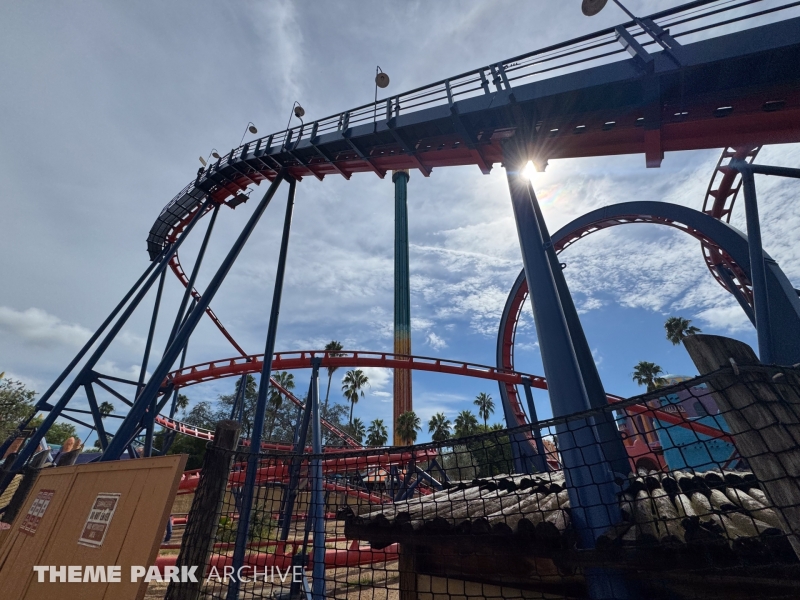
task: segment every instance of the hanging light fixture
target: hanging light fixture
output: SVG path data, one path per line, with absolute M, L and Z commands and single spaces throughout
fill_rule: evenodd
M 604 8 L 607 3 L 607 0 L 582 0 L 582 11 L 585 16 L 593 16 L 600 12 Z

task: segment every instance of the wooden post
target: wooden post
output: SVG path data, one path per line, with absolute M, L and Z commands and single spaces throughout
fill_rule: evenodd
M 742 342 L 720 336 L 694 335 L 684 338 L 684 345 L 701 374 L 706 374 L 724 367 L 733 369 L 711 379 L 708 384 L 715 391 L 714 397 L 730 430 L 739 454 L 746 459 L 767 497 L 783 518 L 788 536 L 796 554 L 800 557 L 800 370 L 792 368 L 745 370 L 739 371 L 739 367 L 756 366 L 761 364 L 752 349 Z
M 236 449 L 239 437 L 240 425 L 236 420 L 222 420 L 217 425 L 213 441 L 205 456 L 200 478 L 188 517 L 186 528 L 182 539 L 180 552 L 176 562 L 177 568 L 197 566 L 196 574 L 197 582 L 170 582 L 164 600 L 197 600 L 200 594 L 202 585 L 205 579 L 205 569 L 212 552 L 219 523 L 221 509 L 227 486 L 233 456 L 231 451 Z
M 398 568 L 399 572 L 399 594 L 400 600 L 417 600 L 418 596 L 416 555 L 417 547 L 407 544 L 399 544 Z

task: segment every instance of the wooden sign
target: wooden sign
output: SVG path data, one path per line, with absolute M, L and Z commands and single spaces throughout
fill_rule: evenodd
M 120 493 L 99 493 L 96 498 L 91 508 L 78 541 L 79 544 L 92 547 L 101 547 L 104 540 L 120 498 Z
M 45 489 L 41 489 L 35 498 L 29 510 L 19 528 L 19 531 L 30 535 L 34 535 L 42 518 L 54 495 L 54 490 Z

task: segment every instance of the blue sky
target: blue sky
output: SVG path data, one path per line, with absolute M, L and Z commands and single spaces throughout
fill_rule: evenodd
M 370 101 L 376 63 L 391 76 L 392 94 L 622 21 L 621 14 L 612 6 L 592 20 L 581 16 L 578 1 L 414 2 L 75 3 L 7 3 L 0 7 L 0 132 L 0 177 L 4 192 L 0 210 L 3 285 L 0 289 L 0 370 L 43 392 L 146 266 L 145 237 L 160 209 L 190 180 L 212 147 L 225 152 L 237 144 L 249 120 L 264 134 L 284 128 L 294 100 L 299 100 L 312 120 Z M 413 171 L 409 185 L 409 211 L 412 306 L 412 347 L 415 354 L 493 364 L 499 315 L 522 263 L 504 173 L 498 164 L 487 177 L 477 167 L 437 168 L 429 179 Z M 697 240 L 655 225 L 635 225 L 597 233 L 568 249 L 561 257 L 607 391 L 627 397 L 640 391 L 629 376 L 638 360 L 657 362 L 668 373 L 690 374 L 695 371 L 684 350 L 664 339 L 663 322 L 670 315 L 684 316 L 709 333 L 729 335 L 755 345 L 754 330 L 736 304 L 709 276 Z M 277 349 L 316 349 L 335 338 L 351 349 L 392 349 L 393 190 L 390 180 L 361 173 L 348 182 L 341 178 L 305 179 L 299 184 Z M 551 233 L 588 210 L 626 200 L 659 200 L 700 208 L 719 150 L 667 154 L 661 169 L 645 169 L 642 155 L 555 161 L 534 181 Z M 233 334 L 249 352 L 263 352 L 284 203 L 280 192 L 211 306 Z M 765 245 L 797 286 L 800 281 L 796 232 L 800 224 L 792 181 L 759 180 Z M 483 390 L 498 398 L 495 384 L 425 373 L 414 375 L 414 407 L 425 421 L 440 409 L 452 417 Z M 99 370 L 131 377 L 138 373 L 149 314 L 150 296 L 101 364 Z M 222 209 L 198 286 L 202 290 L 252 208 L 251 202 L 234 210 Z M 355 413 L 364 420 L 391 419 L 391 372 L 370 370 L 371 386 Z M 235 355 L 210 322 L 203 321 L 191 341 L 189 364 Z M 530 310 L 524 309 L 515 353 L 517 369 L 543 375 Z M 760 162 L 797 167 L 800 146 L 766 147 Z M 187 394 L 195 403 L 231 391 L 232 380 L 194 386 Z M 640 15 L 665 8 L 673 2 L 630 0 L 629 7 Z M 182 289 L 169 278 L 164 303 L 174 311 Z M 182 250 L 184 268 L 190 268 L 201 237 L 197 234 Z M 160 354 L 172 316 L 163 312 L 154 352 Z M 540 417 L 550 414 L 546 393 L 535 394 Z M 742 206 L 737 203 L 732 224 L 744 229 Z M 299 388 L 305 389 L 307 373 L 298 373 Z

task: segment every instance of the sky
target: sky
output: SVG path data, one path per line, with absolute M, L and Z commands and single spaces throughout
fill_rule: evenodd
M 591 20 L 581 15 L 579 1 L 509 0 L 276 2 L 72 2 L 3 3 L 0 7 L 0 208 L 2 284 L 0 288 L 0 370 L 41 393 L 46 389 L 148 265 L 144 239 L 161 208 L 190 180 L 213 147 L 224 153 L 238 144 L 249 121 L 257 125 L 260 135 L 284 129 L 294 100 L 304 105 L 308 122 L 371 101 L 376 64 L 390 75 L 393 94 L 624 21 L 613 5 Z M 667 342 L 662 325 L 668 316 L 684 316 L 707 333 L 731 336 L 755 347 L 755 331 L 734 300 L 710 277 L 697 240 L 658 225 L 635 225 L 595 233 L 560 255 L 606 390 L 625 397 L 643 392 L 630 378 L 636 362 L 657 362 L 668 374 L 696 373 L 684 349 Z M 487 176 L 474 166 L 434 169 L 430 179 L 412 171 L 408 189 L 413 353 L 493 365 L 499 318 L 508 293 L 522 266 L 504 170 L 497 164 Z M 305 178 L 298 186 L 276 349 L 319 349 L 334 338 L 351 350 L 391 351 L 393 344 L 393 190 L 391 181 L 364 172 L 347 181 L 340 177 Z M 589 210 L 623 201 L 656 200 L 700 208 L 720 150 L 668 153 L 660 169 L 646 169 L 643 155 L 554 161 L 533 182 L 551 233 Z M 246 351 L 263 353 L 285 200 L 279 191 L 211 306 Z M 758 178 L 765 247 L 795 284 L 799 285 L 797 183 Z M 432 373 L 414 373 L 414 408 L 424 423 L 439 410 L 453 418 L 483 391 L 496 399 L 495 422 L 502 415 L 495 383 Z M 98 371 L 134 379 L 138 375 L 154 294 L 150 294 L 98 365 Z M 255 205 L 250 202 L 234 210 L 222 207 L 197 287 L 203 290 Z M 391 422 L 392 372 L 367 368 L 371 384 L 354 411 L 366 423 L 378 417 Z M 236 355 L 210 321 L 203 319 L 191 340 L 188 365 Z M 516 369 L 543 375 L 531 310 L 526 304 L 517 337 Z M 169 276 L 154 346 L 154 358 L 160 357 L 183 288 Z M 797 167 L 800 145 L 766 146 L 758 162 Z M 186 389 L 193 404 L 232 391 L 232 378 Z M 673 6 L 674 2 L 631 0 L 626 4 L 638 15 Z M 181 249 L 182 265 L 189 271 L 202 236 L 195 234 Z M 546 392 L 534 392 L 539 418 L 551 415 Z M 334 375 L 331 401 L 341 401 L 341 370 Z M 744 231 L 742 202 L 738 201 L 731 223 Z M 298 371 L 298 390 L 307 389 L 308 372 Z M 73 406 L 85 407 L 85 398 L 77 394 Z

